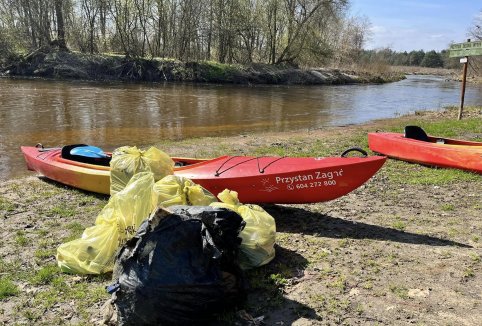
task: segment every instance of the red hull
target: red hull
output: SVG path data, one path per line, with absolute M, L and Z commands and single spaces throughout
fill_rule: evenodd
M 385 161 L 386 157 L 330 157 L 326 158 L 260 157 L 238 157 L 224 156 L 210 160 L 205 160 L 178 158 L 173 158 L 174 161 L 186 162 L 190 165 L 175 168 L 174 174 L 188 178 L 199 184 L 216 195 L 225 189 L 237 191 L 241 202 L 246 203 L 310 203 L 331 200 L 347 194 L 367 181 L 381 168 Z M 60 150 L 56 150 L 40 153 L 36 147 L 21 147 L 29 169 L 37 171 L 49 178 L 68 185 L 86 190 L 109 194 L 109 168 L 66 160 L 60 157 Z
M 433 137 L 429 137 L 429 141 L 422 141 L 413 139 L 405 138 L 403 134 L 397 133 L 386 133 L 378 132 L 378 133 L 368 133 L 368 141 L 369 147 L 372 151 L 386 155 L 390 157 L 406 161 L 423 164 L 423 165 L 462 169 L 482 174 L 482 143 L 468 141 L 449 139 L 443 139 L 445 143 L 436 143 L 439 138 Z

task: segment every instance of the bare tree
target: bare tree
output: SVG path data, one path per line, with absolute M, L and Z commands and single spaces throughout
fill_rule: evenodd
M 63 13 L 63 0 L 54 0 L 55 13 L 57 26 L 57 41 L 59 49 L 66 50 L 67 50 L 67 47 L 65 39 L 65 27 Z
M 469 29 L 468 35 L 472 37 L 473 39 L 478 40 L 482 40 L 482 10 L 479 14 L 474 20 L 472 24 Z
M 226 63 L 243 63 L 258 62 L 274 64 L 286 63 L 307 64 L 326 62 L 326 58 L 336 54 L 341 55 L 340 60 L 347 61 L 349 56 L 355 60 L 356 54 L 363 46 L 368 30 L 361 22 L 345 17 L 349 0 L 117 0 L 0 0 L 0 22 L 3 38 L 18 48 L 30 49 L 51 44 L 52 39 L 57 39 L 58 46 L 63 49 L 70 48 L 84 52 L 95 53 L 105 51 L 117 52 L 136 57 L 152 57 L 157 56 L 178 58 L 184 61 L 214 59 Z

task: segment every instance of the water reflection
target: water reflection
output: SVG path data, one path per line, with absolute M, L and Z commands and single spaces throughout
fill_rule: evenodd
M 51 146 L 80 142 L 98 145 L 109 150 L 122 145 L 146 145 L 165 138 L 174 139 L 204 136 L 227 135 L 261 131 L 281 131 L 358 123 L 423 109 L 434 109 L 449 105 L 456 105 L 459 99 L 460 85 L 434 76 L 412 77 L 400 82 L 382 85 L 312 86 L 259 86 L 172 84 L 104 84 L 98 83 L 0 79 L 0 149 L 3 153 L 0 157 L 0 180 L 26 174 L 24 163 L 19 151 L 20 145 L 33 145 L 38 142 Z M 469 86 L 466 96 L 466 105 L 482 103 L 481 87 Z

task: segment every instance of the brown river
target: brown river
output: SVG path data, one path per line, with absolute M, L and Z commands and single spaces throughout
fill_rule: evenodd
M 391 117 L 419 110 L 438 109 L 448 105 L 459 105 L 460 83 L 446 81 L 440 76 L 409 76 L 405 81 L 381 85 L 304 86 L 259 86 L 180 84 L 132 84 L 9 79 L 0 79 L 0 181 L 28 174 L 19 147 L 23 145 L 34 145 L 39 142 L 49 147 L 75 143 L 85 143 L 98 146 L 108 150 L 125 145 L 145 146 L 161 139 L 178 139 L 194 137 L 222 135 L 222 136 L 265 131 L 285 131 L 363 123 L 375 119 Z M 482 105 L 482 86 L 468 85 L 465 105 Z

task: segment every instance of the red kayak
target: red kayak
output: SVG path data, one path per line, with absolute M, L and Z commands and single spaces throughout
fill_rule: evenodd
M 237 191 L 241 202 L 246 203 L 311 203 L 331 200 L 347 194 L 367 181 L 381 168 L 385 161 L 386 157 L 343 157 L 319 157 L 315 158 L 227 156 L 209 159 L 171 158 L 178 164 L 184 165 L 174 169 L 174 174 L 188 178 L 216 195 L 225 189 Z M 110 167 L 79 162 L 61 157 L 61 149 L 46 149 L 34 147 L 20 147 L 23 153 L 29 169 L 39 172 L 49 179 L 81 189 L 100 193 L 109 194 L 110 186 Z
M 478 173 L 482 173 L 482 142 L 468 141 L 429 136 L 420 128 L 415 126 L 408 126 L 405 130 L 405 134 L 398 133 L 378 132 L 368 134 L 368 141 L 369 147 L 372 151 L 386 155 L 393 158 L 425 165 L 466 170 Z

